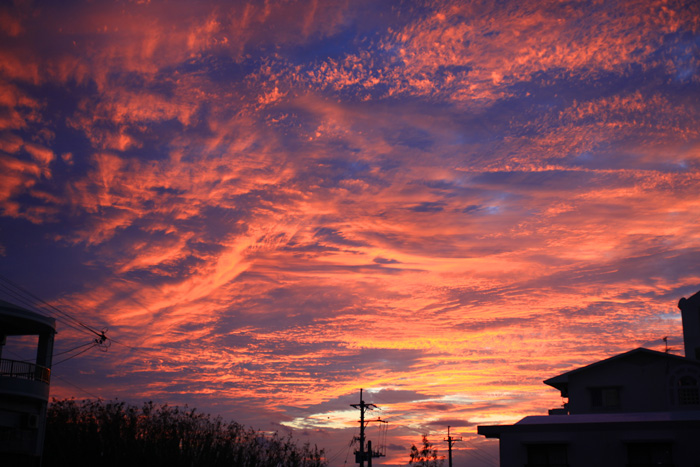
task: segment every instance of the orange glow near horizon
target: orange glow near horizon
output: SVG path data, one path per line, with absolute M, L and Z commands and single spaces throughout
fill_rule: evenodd
M 562 405 L 559 393 L 541 381 L 578 366 L 641 346 L 663 351 L 665 335 L 673 352 L 682 353 L 682 329 L 676 302 L 700 290 L 700 102 L 700 5 L 692 1 L 559 2 L 554 0 L 488 3 L 442 0 L 401 3 L 296 1 L 224 2 L 149 1 L 71 2 L 53 5 L 18 2 L 0 7 L 0 273 L 115 339 L 107 352 L 90 351 L 56 366 L 51 390 L 54 397 L 99 397 L 187 405 L 264 430 L 292 430 L 297 437 L 326 448 L 330 467 L 342 466 L 357 425 L 359 388 L 389 423 L 387 456 L 374 465 L 406 465 L 410 446 L 426 433 L 444 455 L 447 425 L 465 441 L 455 445 L 457 460 L 472 465 L 497 465 L 497 443 L 476 435 L 477 424 L 506 423 Z M 56 353 L 91 340 L 59 319 Z

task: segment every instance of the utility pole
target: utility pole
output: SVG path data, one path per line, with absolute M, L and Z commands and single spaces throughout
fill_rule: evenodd
M 449 463 L 449 467 L 453 467 L 452 458 L 452 447 L 455 441 L 462 441 L 461 437 L 457 438 L 453 438 L 450 434 L 450 426 L 448 426 L 448 435 L 446 439 L 443 440 L 448 442 Z
M 365 459 L 368 463 L 368 467 L 372 467 L 372 457 L 382 457 L 385 455 L 380 453 L 380 450 L 374 452 L 371 441 L 366 442 L 365 429 L 366 425 L 371 422 L 378 422 L 386 424 L 386 421 L 382 420 L 379 418 L 375 420 L 365 420 L 365 411 L 378 407 L 373 404 L 366 404 L 363 399 L 363 391 L 361 388 L 360 393 L 360 404 L 352 404 L 350 406 L 360 410 L 360 434 L 359 439 L 360 447 L 358 451 L 355 451 L 356 461 L 360 467 L 365 467 Z M 367 446 L 367 450 L 365 450 L 365 443 Z

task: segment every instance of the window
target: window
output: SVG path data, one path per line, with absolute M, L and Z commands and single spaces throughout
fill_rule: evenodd
M 673 467 L 672 446 L 671 442 L 636 442 L 627 444 L 628 461 L 626 466 L 630 467 Z
M 670 376 L 669 382 L 670 396 L 670 400 L 672 404 L 679 406 L 700 406 L 700 368 L 689 365 L 680 365 Z
M 618 387 L 600 387 L 598 388 L 591 388 L 591 393 L 592 407 L 595 409 L 607 410 L 608 409 L 615 409 L 620 407 L 620 391 Z
M 689 375 L 678 378 L 678 399 L 679 405 L 696 405 L 700 404 L 700 396 L 697 379 Z
M 527 446 L 527 467 L 568 467 L 567 452 L 567 446 L 564 444 L 533 444 Z

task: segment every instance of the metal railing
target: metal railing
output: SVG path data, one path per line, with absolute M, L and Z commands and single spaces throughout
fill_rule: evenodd
M 0 359 L 0 377 L 10 377 L 44 382 L 44 383 L 49 384 L 50 380 L 50 369 L 45 367 L 27 362 L 5 359 Z

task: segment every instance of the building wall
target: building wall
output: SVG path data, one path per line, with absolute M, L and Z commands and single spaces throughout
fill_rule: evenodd
M 46 317 L 5 302 L 0 302 L 0 330 L 3 334 L 0 338 L 0 465 L 18 467 L 40 467 L 45 430 L 47 406 L 49 395 L 50 374 L 55 330 L 55 321 L 51 318 Z M 12 343 L 32 341 L 34 358 L 29 361 L 15 360 L 18 351 L 27 349 L 12 349 Z M 37 339 L 22 339 L 23 336 L 37 336 Z
M 554 425 L 538 428 L 542 431 L 513 431 L 501 433 L 500 446 L 501 466 L 511 467 L 528 465 L 528 446 L 541 445 L 562 444 L 566 446 L 567 465 L 571 467 L 610 466 L 629 466 L 628 445 L 636 443 L 648 445 L 655 443 L 670 443 L 673 467 L 700 467 L 700 427 L 700 420 L 693 426 L 686 424 L 680 425 L 676 428 L 656 428 L 653 423 L 641 423 L 635 428 L 618 429 L 613 423 L 606 427 L 599 424 L 589 426 L 581 425 L 570 425 L 566 426 Z
M 676 394 L 677 390 L 675 373 L 700 373 L 700 369 L 696 369 L 696 365 L 686 365 L 681 362 L 645 355 L 641 355 L 632 362 L 626 361 L 614 362 L 571 375 L 569 379 L 569 399 L 568 406 L 570 414 L 623 412 L 621 413 L 679 410 L 685 409 L 678 404 Z M 619 388 L 619 407 L 593 407 L 592 388 Z

